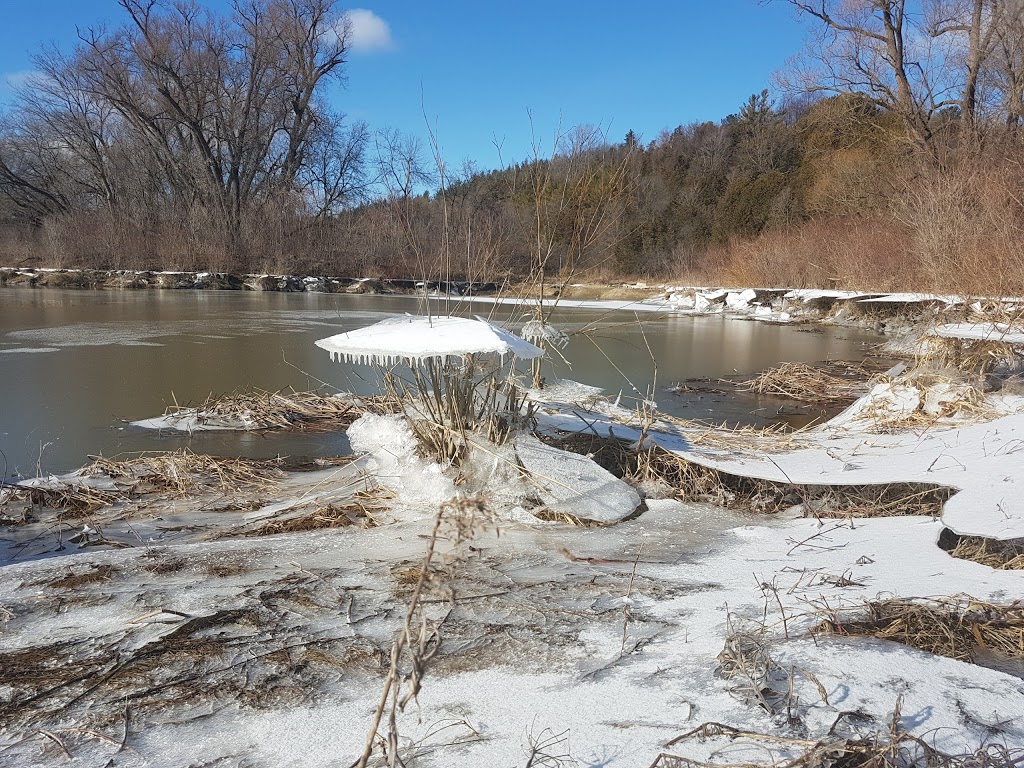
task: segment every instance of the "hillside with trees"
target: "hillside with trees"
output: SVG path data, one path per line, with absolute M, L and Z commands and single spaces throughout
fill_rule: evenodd
M 193 270 L 483 279 L 658 278 L 695 282 L 1007 293 L 1024 292 L 1024 5 L 1016 0 L 788 0 L 807 26 L 807 44 L 766 88 L 719 121 L 682 125 L 651 139 L 579 125 L 558 138 L 553 149 L 489 172 L 448 167 L 432 140 L 347 120 L 326 104 L 325 86 L 344 75 L 350 29 L 332 0 L 236 0 L 229 15 L 215 16 L 194 5 L 120 0 L 126 22 L 117 29 L 85 31 L 74 51 L 44 50 L 35 57 L 35 71 L 0 124 L 0 260 L 10 265 Z

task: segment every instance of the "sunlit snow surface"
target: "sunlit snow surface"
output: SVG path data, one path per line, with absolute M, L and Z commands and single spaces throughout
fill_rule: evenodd
M 386 319 L 376 324 L 316 341 L 316 345 L 329 352 L 336 361 L 389 365 L 412 361 L 417 362 L 433 358 L 461 358 L 471 354 L 493 354 L 503 357 L 509 355 L 523 359 L 530 359 L 542 356 L 544 351 L 515 335 L 485 320 L 450 317 L 406 316 Z
M 985 322 L 967 323 L 944 324 L 930 330 L 927 335 L 943 338 L 959 339 L 967 341 L 975 341 L 979 340 L 999 342 L 1016 345 L 1024 345 L 1024 331 L 1018 326 L 1011 326 L 1003 323 Z
M 874 390 L 836 421 L 773 450 L 766 439 L 715 447 L 678 424 L 656 424 L 647 437 L 702 464 L 740 475 L 801 484 L 925 483 L 958 489 L 939 519 L 909 517 L 820 522 L 811 518 L 744 518 L 721 508 L 650 499 L 643 515 L 601 528 L 545 523 L 514 509 L 528 492 L 493 493 L 506 515 L 474 538 L 470 552 L 444 572 L 456 603 L 437 596 L 429 607 L 441 633 L 418 699 L 396 718 L 402 747 L 418 766 L 525 765 L 536 742 L 558 736 L 556 750 L 587 766 L 648 766 L 670 740 L 706 721 L 801 739 L 825 738 L 842 712 L 865 712 L 864 733 L 886 733 L 898 705 L 899 725 L 945 753 L 974 752 L 983 742 L 1024 747 L 1024 681 L 1008 674 L 875 640 L 808 636 L 824 614 L 883 596 L 961 595 L 1007 603 L 1024 596 L 1024 575 L 953 558 L 935 545 L 942 528 L 1005 539 L 1024 536 L 1024 496 L 1015 485 L 1024 475 L 1024 415 L 1012 397 L 992 401 L 1005 415 L 984 423 L 937 423 L 915 431 L 865 432 L 866 414 L 889 411 L 895 419 L 920 405 L 920 395 L 892 387 Z M 354 430 L 353 445 L 367 454 L 358 467 L 289 478 L 251 511 L 195 510 L 181 499 L 148 509 L 143 520 L 107 513 L 126 546 L 101 552 L 60 543 L 54 524 L 23 548 L 8 540 L 0 550 L 0 654 L 41 649 L 77 677 L 106 652 L 112 666 L 94 671 L 90 684 L 116 674 L 84 695 L 73 685 L 28 703 L 0 724 L 0 765 L 41 766 L 69 763 L 52 734 L 83 764 L 134 766 L 216 765 L 221 768 L 349 765 L 364 745 L 395 632 L 402 626 L 410 583 L 425 549 L 436 504 L 456 488 L 444 468 L 418 457 L 400 422 L 369 419 Z M 768 621 L 771 654 L 791 675 L 799 726 L 791 726 L 732 696 L 715 671 L 730 616 Z M 378 525 L 248 539 L 231 539 L 232 529 L 304 504 L 348 503 L 355 489 L 336 490 L 339 478 L 366 469 L 398 493 Z M 584 387 L 565 386 L 546 392 L 538 428 L 614 434 L 634 442 L 643 435 L 626 410 Z M 508 453 L 492 449 L 472 483 L 510 489 L 521 473 Z M 145 657 L 194 618 L 211 623 L 196 645 L 181 644 L 174 655 Z M 731 763 L 772 761 L 762 748 L 735 743 L 726 756 Z M 109 575 L 73 590 L 60 586 L 62 578 L 109 566 Z M 693 760 L 709 759 L 710 746 L 692 742 L 673 750 Z M 199 693 L 165 684 L 171 674 L 206 682 Z M 709 291 L 691 296 L 694 308 L 728 300 Z M 19 680 L 0 683 L 0 703 L 13 701 Z M 343 355 L 391 355 L 378 345 Z

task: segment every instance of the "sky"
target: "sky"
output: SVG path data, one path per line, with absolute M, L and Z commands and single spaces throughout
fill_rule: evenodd
M 520 0 L 516 2 L 445 0 L 354 0 L 360 5 L 347 6 L 356 31 L 343 85 L 332 86 L 331 102 L 352 120 L 364 120 L 373 128 L 395 128 L 426 138 L 428 123 L 450 168 L 470 159 L 483 171 L 532 157 L 535 142 L 541 155 L 549 155 L 555 134 L 581 124 L 598 125 L 611 141 L 619 142 L 631 129 L 647 144 L 664 131 L 695 121 L 718 121 L 733 112 L 752 94 L 770 86 L 771 74 L 799 50 L 805 28 L 783 0 L 651 0 L 629 3 L 604 0 Z M 125 15 L 114 0 L 0 0 L 0 104 L 10 99 L 11 87 L 32 71 L 31 55 L 49 43 L 69 50 L 76 43 L 76 28 L 121 24 Z M 203 0 L 202 4 L 216 10 L 226 9 L 228 0 Z

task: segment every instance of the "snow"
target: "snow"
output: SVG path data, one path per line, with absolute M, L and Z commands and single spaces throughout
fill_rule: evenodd
M 315 341 L 316 345 L 328 351 L 334 360 L 371 364 L 393 365 L 402 362 L 419 362 L 433 358 L 462 358 L 471 354 L 495 354 L 503 357 L 509 354 L 526 360 L 544 355 L 542 350 L 519 337 L 485 320 L 448 317 L 403 316 L 385 320 L 370 326 Z
M 996 419 L 971 423 L 937 422 L 922 430 L 894 429 L 888 432 L 866 431 L 866 426 L 879 424 L 865 415 L 870 412 L 893 424 L 921 403 L 920 393 L 902 386 L 880 385 L 833 421 L 797 437 L 797 448 L 767 439 L 751 440 L 748 448 L 723 449 L 691 444 L 690 439 L 706 434 L 707 430 L 660 424 L 650 431 L 649 439 L 693 462 L 731 474 L 789 484 L 824 485 L 881 485 L 893 483 L 915 483 L 953 488 L 959 491 L 944 505 L 941 522 L 958 534 L 988 537 L 1004 540 L 1024 537 L 1024 494 L 1016 489 L 1016 481 L 1024 477 L 1024 415 L 1020 398 L 996 398 L 993 403 L 1009 413 Z M 637 428 L 595 413 L 583 414 L 540 414 L 540 427 L 551 430 L 609 432 L 625 440 L 635 440 L 641 435 Z
M 444 467 L 423 459 L 417 454 L 416 441 L 404 418 L 397 415 L 380 415 L 365 413 L 348 428 L 348 435 L 353 451 L 357 454 L 368 454 L 367 470 L 383 484 L 400 495 L 406 503 L 432 506 L 431 514 L 443 503 L 455 495 L 455 487 L 451 479 L 444 475 Z
M 740 310 L 747 309 L 750 303 L 756 299 L 756 292 L 752 289 L 748 288 L 740 292 L 731 292 L 727 294 L 725 302 L 728 307 L 733 310 Z
M 998 740 L 1012 747 L 1024 745 L 1024 724 L 1008 715 L 1024 708 L 1024 683 L 1010 675 L 880 641 L 806 636 L 821 617 L 814 606 L 849 607 L 882 593 L 907 596 L 968 591 L 980 600 L 1008 600 L 1024 591 L 1024 574 L 953 559 L 933 544 L 941 524 L 925 518 L 875 519 L 821 527 L 815 520 L 744 519 L 718 508 L 652 500 L 642 516 L 607 528 L 548 526 L 540 530 L 506 521 L 499 531 L 478 531 L 471 556 L 445 570 L 459 599 L 443 607 L 442 645 L 427 667 L 418 701 L 397 718 L 403 746 L 425 746 L 416 765 L 525 765 L 531 741 L 563 734 L 558 750 L 584 764 L 623 768 L 651 764 L 666 742 L 708 720 L 780 735 L 793 733 L 760 709 L 731 695 L 714 672 L 728 617 L 757 619 L 767 610 L 770 655 L 785 669 L 800 668 L 792 679 L 804 738 L 824 738 L 840 712 L 859 709 L 875 718 L 863 727 L 887 733 L 889 715 L 902 695 L 902 726 L 947 753 L 971 751 L 993 736 L 989 726 L 1001 721 Z M 141 548 L 80 552 L 59 562 L 33 560 L 4 565 L 0 604 L 12 613 L 0 638 L 0 652 L 45 645 L 55 638 L 72 644 L 66 658 L 75 675 L 83 648 L 143 648 L 182 625 L 170 615 L 155 625 L 136 621 L 149 611 L 165 607 L 197 617 L 270 605 L 266 626 L 245 624 L 219 629 L 205 641 L 236 640 L 240 649 L 199 667 L 207 673 L 245 661 L 241 676 L 291 699 L 249 706 L 200 696 L 153 710 L 153 694 L 133 699 L 128 748 L 117 757 L 117 765 L 165 768 L 183 764 L 322 766 L 351 763 L 362 747 L 384 675 L 375 662 L 333 670 L 309 657 L 305 670 L 326 670 L 324 678 L 293 679 L 295 667 L 277 660 L 271 678 L 260 677 L 260 659 L 287 646 L 296 660 L 312 650 L 340 660 L 363 649 L 387 648 L 405 613 L 392 573 L 421 557 L 431 521 L 396 510 L 393 522 L 371 529 L 350 528 L 256 539 L 223 539 L 162 547 L 156 562 L 178 557 L 183 570 L 158 576 L 144 569 L 153 560 Z M 110 717 L 112 724 L 87 726 L 109 738 L 72 742 L 67 720 L 39 710 L 27 735 L 42 727 L 62 735 L 83 764 L 103 765 L 121 743 L 123 699 L 108 689 L 85 700 L 90 718 Z M 114 567 L 112 581 L 70 592 L 44 585 L 67 571 L 72 559 L 77 570 L 100 564 Z M 10 764 L 27 767 L 53 764 L 37 739 L 3 754 Z M 785 639 L 773 597 L 767 606 L 758 581 L 775 581 L 789 624 Z M 244 563 L 239 575 L 213 578 L 202 574 L 213 563 Z M 672 750 L 700 760 L 712 746 L 693 743 Z M 19 733 L 9 725 L 0 726 L 0 749 L 13 743 Z M 846 573 L 855 584 L 841 588 L 823 578 Z M 814 675 L 829 696 L 826 704 L 803 672 Z M 815 546 L 794 546 L 816 534 Z M 143 666 L 137 675 L 162 674 Z M 765 754 L 743 754 L 760 763 Z M 210 682 L 233 680 L 221 673 Z
M 75 676 L 103 650 L 121 666 L 185 624 L 179 613 L 212 619 L 224 611 L 249 611 L 260 619 L 217 626 L 199 639 L 217 649 L 187 668 L 222 689 L 175 702 L 160 677 L 184 662 L 158 655 L 119 680 L 125 691 L 103 686 L 56 709 L 61 690 L 0 724 L 0 763 L 30 767 L 62 759 L 40 732 L 59 735 L 82 764 L 173 767 L 180 764 L 318 766 L 349 764 L 362 748 L 380 690 L 392 638 L 403 624 L 408 590 L 399 577 L 419 567 L 438 505 L 458 494 L 482 493 L 496 509 L 498 525 L 476 530 L 469 553 L 459 560 L 442 534 L 444 590 L 431 594 L 429 608 L 442 629 L 417 701 L 396 717 L 402 744 L 417 766 L 525 764 L 537 740 L 554 739 L 553 751 L 584 765 L 649 766 L 668 741 L 706 721 L 811 740 L 826 737 L 841 712 L 861 711 L 874 718 L 859 727 L 883 735 L 900 698 L 901 726 L 941 751 L 965 754 L 994 739 L 1012 748 L 1024 745 L 1024 681 L 1008 673 L 928 654 L 891 642 L 809 634 L 828 612 L 849 609 L 880 596 L 969 595 L 1008 603 L 1024 595 L 1024 571 L 1001 571 L 951 556 L 936 545 L 941 529 L 1005 539 L 1024 537 L 1024 496 L 1014 485 L 1024 474 L 1024 415 L 1020 398 L 1000 397 L 987 403 L 1004 415 L 985 421 L 943 419 L 908 430 L 907 415 L 943 412 L 965 392 L 956 386 L 883 382 L 833 422 L 781 441 L 765 436 L 723 444 L 698 440 L 709 429 L 658 421 L 646 437 L 696 463 L 738 475 L 806 485 L 926 484 L 957 489 L 938 519 L 910 517 L 820 521 L 796 515 L 742 516 L 720 507 L 651 499 L 637 517 L 638 493 L 589 461 L 524 435 L 501 447 L 472 439 L 464 467 L 441 466 L 420 456 L 407 423 L 399 416 L 364 415 L 348 431 L 359 461 L 340 469 L 289 476 L 260 491 L 260 505 L 247 511 L 217 511 L 212 499 L 171 499 L 98 511 L 90 520 L 118 549 L 63 549 L 56 519 L 4 528 L 0 551 L 0 654 L 67 643 L 56 652 Z M 797 727 L 733 696 L 714 670 L 731 621 L 766 621 L 764 645 L 792 682 Z M 584 384 L 562 381 L 531 393 L 540 430 L 595 431 L 637 442 L 642 436 L 633 414 Z M 347 359 L 415 360 L 480 352 L 477 336 L 454 332 L 400 318 L 373 327 L 362 347 L 347 338 L 328 351 Z M 254 522 L 329 503 L 351 503 L 357 490 L 378 482 L 397 494 L 376 525 L 252 538 L 230 538 Z M 109 579 L 72 590 L 54 585 L 62 577 L 100 565 L 114 568 Z M 603 524 L 592 528 L 539 521 L 530 512 L 534 501 L 554 511 Z M 732 743 L 729 762 L 782 763 L 761 748 Z M 38 488 L 109 481 L 75 474 L 32 481 Z M 707 760 L 715 744 L 692 742 L 671 748 L 693 760 Z M 528 342 L 495 334 L 506 347 L 482 350 L 503 356 Z M 132 693 L 127 748 L 119 751 L 125 701 Z M 21 679 L 0 686 L 0 706 L 14 700 Z M 175 558 L 182 570 L 157 573 L 150 565 Z M 213 577 L 210 567 L 238 563 L 239 571 Z M 231 692 L 237 678 L 251 701 Z M 82 738 L 82 726 L 105 738 Z
M 921 293 L 887 293 L 887 294 L 858 299 L 858 303 L 907 303 L 905 304 L 928 302 L 937 302 L 952 306 L 964 303 L 962 297 L 955 296 Z
M 543 302 L 546 307 L 556 306 L 561 309 L 589 309 L 596 310 L 661 313 L 673 311 L 673 306 L 663 299 L 628 300 L 599 300 L 558 298 L 557 300 L 550 300 Z M 462 301 L 477 304 L 506 305 L 518 307 L 537 307 L 541 304 L 534 299 L 510 296 L 502 297 L 469 296 L 462 298 Z
M 852 291 L 820 289 L 795 289 L 789 291 L 784 294 L 784 299 L 792 299 L 799 300 L 806 303 L 819 299 L 827 299 L 850 300 L 869 297 L 875 294 Z
M 978 322 L 976 323 L 956 323 L 940 325 L 929 330 L 927 335 L 935 337 L 968 340 L 982 340 L 1024 345 L 1024 330 L 1019 327 L 1002 323 L 988 322 Z

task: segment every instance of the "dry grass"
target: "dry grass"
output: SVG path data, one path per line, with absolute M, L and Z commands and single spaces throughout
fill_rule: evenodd
M 91 565 L 88 570 L 77 572 L 69 568 L 67 574 L 46 582 L 46 586 L 62 589 L 75 589 L 86 585 L 111 581 L 117 570 L 112 565 Z
M 532 511 L 532 513 L 537 519 L 548 522 L 555 522 L 567 525 L 587 528 L 610 527 L 617 524 L 597 521 L 579 517 L 570 513 L 562 512 L 543 507 Z M 641 513 L 646 507 L 642 505 L 639 509 L 624 520 L 631 519 Z
M 213 426 L 238 427 L 253 431 L 272 430 L 291 430 L 309 432 L 329 432 L 343 430 L 368 410 L 376 412 L 394 412 L 397 408 L 385 397 L 345 398 L 323 395 L 316 392 L 273 392 L 254 390 L 210 397 L 198 406 L 176 404 L 167 408 L 163 416 L 170 418 L 194 417 L 200 424 Z
M 170 711 L 190 719 L 205 707 L 243 702 L 256 706 L 276 706 L 275 699 L 290 696 L 296 686 L 309 694 L 327 679 L 336 679 L 338 666 L 379 668 L 381 655 L 367 648 L 368 641 L 347 635 L 335 637 L 296 628 L 294 610 L 288 606 L 301 605 L 305 612 L 337 619 L 338 605 L 329 600 L 321 604 L 309 599 L 324 588 L 318 583 L 283 584 L 277 581 L 251 587 L 252 599 L 246 607 L 213 609 L 205 616 L 178 615 L 180 622 L 138 644 L 138 627 L 127 625 L 108 634 L 90 635 L 74 641 L 39 637 L 37 646 L 0 652 L 0 685 L 6 692 L 0 699 L 0 720 L 11 732 L 49 722 L 75 720 L 100 728 L 123 719 L 126 700 L 134 715 Z M 217 577 L 239 568 L 239 564 L 217 564 Z
M 94 456 L 92 463 L 78 472 L 78 477 L 54 483 L 47 487 L 11 486 L 12 491 L 4 503 L 20 502 L 60 511 L 59 518 L 87 516 L 100 509 L 153 493 L 168 493 L 181 496 L 212 489 L 225 493 L 250 493 L 254 490 L 272 486 L 280 474 L 276 462 L 214 457 L 196 454 L 186 449 L 169 453 L 145 454 L 133 459 L 116 461 Z
M 1019 601 L 1006 605 L 988 603 L 964 596 L 928 599 L 900 598 L 867 602 L 862 608 L 844 615 L 833 614 L 817 626 L 816 632 L 848 636 L 866 636 L 895 641 L 926 652 L 968 662 L 976 660 L 979 653 L 990 652 L 1014 659 L 1024 659 L 1024 605 Z
M 844 362 L 827 362 L 814 364 L 796 363 L 785 363 L 777 367 L 768 368 L 756 377 L 740 386 L 740 390 L 827 406 L 839 406 L 848 404 L 867 392 L 867 381 L 883 370 L 882 366 Z
M 944 529 L 938 543 L 954 557 L 975 562 L 1000 570 L 1024 570 L 1024 539 L 1000 540 L 977 536 L 958 536 L 948 529 Z
M 18 501 L 28 502 L 34 507 L 45 507 L 61 511 L 59 518 L 86 516 L 104 507 L 123 501 L 127 497 L 122 492 L 114 490 L 102 490 L 79 484 L 67 485 L 49 488 L 33 488 L 17 489 L 7 503 Z
M 287 533 L 356 526 L 367 528 L 375 527 L 379 524 L 374 515 L 387 508 L 385 501 L 389 494 L 382 489 L 377 488 L 357 493 L 353 502 L 348 504 L 329 504 L 319 507 L 311 513 L 269 522 L 245 534 L 246 536 L 257 537 Z
M 459 362 L 431 358 L 410 367 L 410 380 L 400 377 L 390 370 L 383 370 L 384 401 L 402 413 L 415 438 L 421 454 L 439 463 L 460 466 L 467 456 L 469 448 L 469 433 L 474 433 L 497 445 L 503 444 L 513 435 L 531 423 L 535 405 L 517 385 L 513 369 L 506 367 L 503 361 L 491 359 L 487 356 L 469 355 Z
M 182 496 L 202 488 L 215 488 L 223 492 L 235 491 L 270 485 L 280 475 L 276 462 L 236 458 L 223 458 L 196 454 L 186 448 L 175 452 L 160 454 L 144 454 L 134 459 L 115 461 L 95 456 L 93 462 L 82 470 L 82 476 L 94 478 L 107 478 L 124 487 L 130 495 L 156 491 L 169 491 Z
M 690 741 L 713 742 L 722 746 L 711 753 L 718 759 L 696 760 L 668 752 L 661 752 L 649 768 L 755 768 L 762 765 L 774 768 L 1017 768 L 1024 759 L 1024 750 L 996 743 L 983 744 L 974 752 L 958 755 L 942 753 L 922 739 L 905 732 L 899 727 L 900 707 L 898 702 L 888 727 L 872 738 L 841 737 L 839 733 L 845 719 L 868 721 L 875 719 L 861 713 L 841 713 L 827 736 L 818 740 L 745 731 L 721 723 L 709 722 L 667 742 L 664 746 L 669 749 Z M 729 762 L 727 755 L 740 746 L 755 748 L 760 756 L 756 761 Z
M 925 351 L 918 356 L 917 365 L 941 368 L 950 368 L 966 373 L 981 376 L 993 370 L 1016 370 L 1020 368 L 1023 356 L 1020 347 L 997 338 L 987 339 L 965 339 L 928 336 Z
M 776 513 L 798 505 L 803 508 L 804 515 L 822 518 L 879 517 L 914 515 L 939 516 L 944 503 L 953 494 L 949 488 L 912 483 L 892 483 L 880 485 L 805 485 L 776 482 L 730 474 L 692 462 L 677 454 L 655 447 L 636 455 L 636 467 L 630 472 L 635 479 L 658 481 L 672 488 L 675 496 L 683 501 L 704 501 L 756 513 Z
M 824 518 L 879 517 L 917 515 L 937 517 L 953 492 L 950 488 L 914 483 L 893 483 L 877 485 L 806 485 L 777 482 L 736 475 L 702 465 L 658 446 L 637 451 L 626 441 L 585 432 L 556 437 L 544 436 L 545 442 L 560 448 L 591 456 L 603 467 L 617 476 L 635 483 L 654 482 L 670 491 L 671 496 L 682 501 L 711 503 L 737 510 L 761 514 L 772 514 L 800 505 L 806 516 Z M 734 430 L 732 435 L 720 438 L 723 443 L 742 442 L 747 450 L 751 446 L 743 438 L 751 430 Z M 573 522 L 557 516 L 541 519 L 556 519 L 562 522 Z

